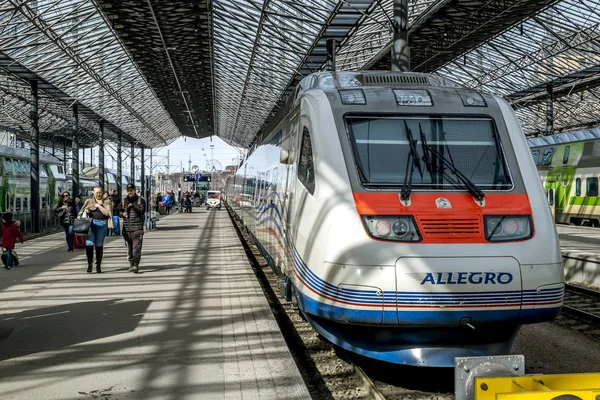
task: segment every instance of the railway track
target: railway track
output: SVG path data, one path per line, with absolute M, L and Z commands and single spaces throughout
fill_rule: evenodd
M 583 287 L 570 284 L 565 284 L 565 302 L 563 307 L 563 311 L 597 325 L 600 326 L 600 292 Z

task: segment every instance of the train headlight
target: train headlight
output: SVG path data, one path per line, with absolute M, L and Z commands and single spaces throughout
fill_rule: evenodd
M 533 234 L 533 226 L 530 215 L 506 215 L 504 216 L 484 216 L 484 222 L 486 229 L 486 240 L 493 242 L 514 241 L 525 240 L 531 238 Z
M 482 95 L 476 92 L 464 91 L 457 91 L 465 107 L 488 107 L 486 102 Z
M 378 239 L 402 242 L 418 242 L 422 240 L 421 236 L 417 228 L 412 216 L 363 216 L 363 221 L 370 235 L 375 238 Z
M 338 90 L 341 98 L 342 104 L 351 105 L 366 105 L 367 103 L 366 98 L 364 92 L 360 89 L 348 89 L 344 90 Z

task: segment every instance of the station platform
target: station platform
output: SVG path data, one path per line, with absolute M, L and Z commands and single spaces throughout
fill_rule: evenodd
M 226 211 L 195 210 L 190 214 L 173 214 L 158 221 L 158 229 L 145 233 L 140 274 L 129 273 L 123 237 L 107 237 L 102 274 L 86 274 L 85 250 L 67 253 L 63 233 L 32 240 L 17 248 L 21 265 L 8 271 L 0 267 L 0 399 L 246 399 L 309 399 L 310 395 L 280 331 Z
M 565 280 L 568 281 L 580 282 L 598 287 L 600 287 L 600 228 L 584 227 L 565 225 L 558 225 L 556 226 L 560 241 L 565 271 Z

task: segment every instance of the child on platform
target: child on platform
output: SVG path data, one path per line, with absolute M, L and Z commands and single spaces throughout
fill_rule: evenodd
M 21 243 L 25 242 L 23 236 L 18 228 L 19 223 L 12 220 L 13 216 L 11 212 L 7 212 L 2 215 L 2 248 L 6 250 L 7 256 L 5 268 L 9 271 L 13 265 L 13 257 L 12 252 L 15 248 L 17 237 Z

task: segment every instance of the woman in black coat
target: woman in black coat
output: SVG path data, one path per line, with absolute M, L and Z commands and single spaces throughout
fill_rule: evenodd
M 77 216 L 77 213 L 74 201 L 70 198 L 70 193 L 65 191 L 62 195 L 57 205 L 54 210 L 55 213 L 59 219 L 59 222 L 63 227 L 65 231 L 66 240 L 68 247 L 68 251 L 71 252 L 73 251 L 73 223 Z

